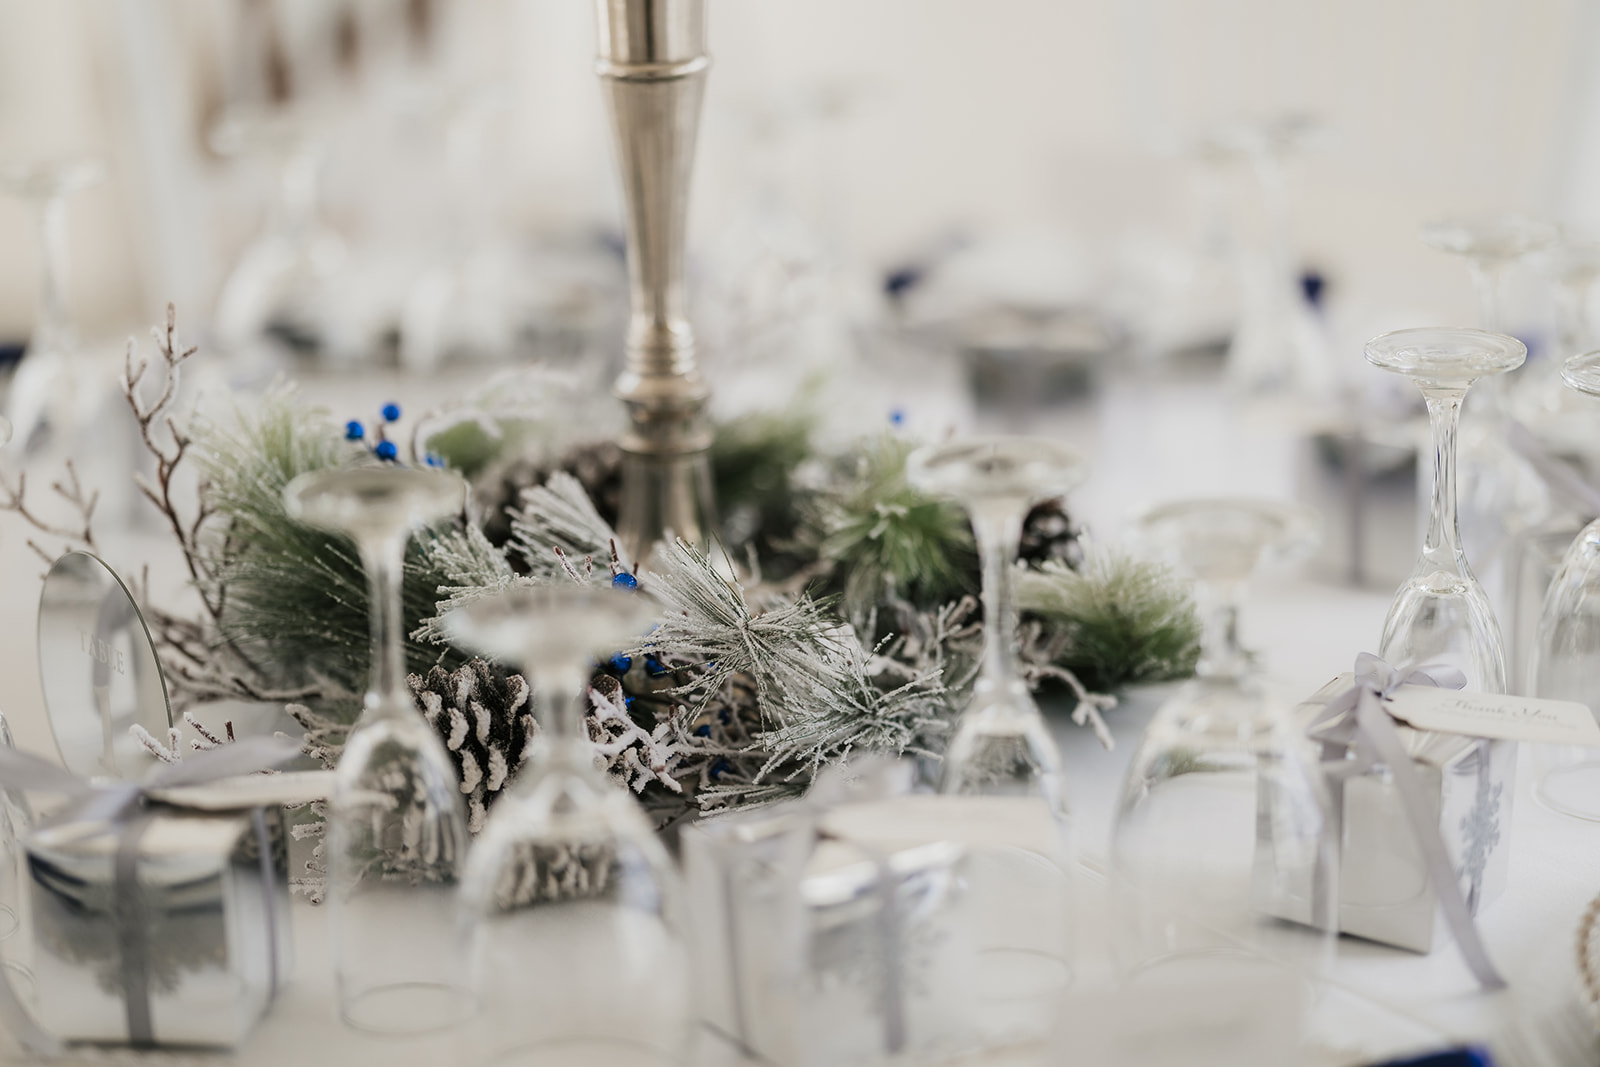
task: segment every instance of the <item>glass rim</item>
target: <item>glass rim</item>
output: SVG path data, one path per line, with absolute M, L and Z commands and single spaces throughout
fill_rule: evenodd
M 1561 370 L 1561 377 L 1564 384 L 1576 391 L 1592 396 L 1600 397 L 1600 349 L 1572 356 L 1563 363 Z
M 1449 254 L 1490 258 L 1514 258 L 1552 246 L 1561 238 L 1557 226 L 1538 218 L 1517 213 L 1492 214 L 1447 216 L 1428 220 L 1419 229 L 1419 238 L 1426 247 Z
M 453 644 L 496 660 L 521 659 L 526 651 L 521 640 L 507 639 L 496 632 L 507 626 L 527 625 L 525 617 L 535 613 L 567 617 L 601 605 L 624 641 L 634 636 L 642 643 L 644 630 L 663 610 L 655 600 L 638 589 L 618 589 L 601 580 L 587 583 L 537 584 L 516 584 L 453 606 L 442 618 L 443 628 Z M 596 648 L 588 651 L 595 655 L 608 649 Z
M 1276 548 L 1316 542 L 1322 519 L 1317 510 L 1300 502 L 1268 497 L 1216 496 L 1182 498 L 1165 501 L 1139 509 L 1130 519 L 1137 528 L 1148 529 L 1159 523 L 1182 520 L 1191 515 L 1210 513 L 1243 513 L 1277 522 L 1280 531 L 1264 547 Z
M 1025 435 L 986 434 L 964 436 L 920 446 L 907 455 L 905 471 L 908 482 L 915 488 L 938 495 L 944 495 L 944 491 L 931 488 L 925 483 L 943 464 L 983 454 L 987 450 L 1018 450 L 1037 457 L 1048 455 L 1055 463 L 1061 475 L 1054 479 L 1049 493 L 1064 493 L 1076 488 L 1089 478 L 1089 457 L 1083 449 L 1051 437 Z
M 1511 336 L 1473 327 L 1412 327 L 1382 334 L 1367 341 L 1363 348 L 1365 359 L 1374 366 L 1418 379 L 1469 383 L 1481 377 L 1507 372 L 1522 366 L 1526 359 L 1527 349 L 1523 342 Z

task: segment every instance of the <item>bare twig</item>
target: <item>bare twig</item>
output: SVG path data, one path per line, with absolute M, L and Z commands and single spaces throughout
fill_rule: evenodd
M 41 534 L 64 541 L 70 548 L 79 546 L 92 550 L 97 549 L 92 529 L 93 514 L 99 500 L 99 492 L 86 492 L 72 460 L 65 460 L 65 477 L 52 482 L 52 491 L 76 511 L 76 525 L 65 525 L 47 520 L 28 504 L 26 471 L 18 471 L 15 483 L 8 483 L 0 476 L 0 509 L 14 512 Z M 48 563 L 53 563 L 59 553 L 52 555 L 31 539 L 28 544 Z
M 127 348 L 122 388 L 140 430 L 142 442 L 157 464 L 154 483 L 139 474 L 134 477 L 139 490 L 161 513 L 177 538 L 188 571 L 208 614 L 214 619 L 220 611 L 209 579 L 213 576 L 199 545 L 202 528 L 209 517 L 202 490 L 193 515 L 185 519 L 173 497 L 174 478 L 192 443 L 192 437 L 179 423 L 173 411 L 179 391 L 181 365 L 198 351 L 197 345 L 181 346 L 177 337 L 174 305 L 168 304 L 165 328 L 152 330 L 164 372 L 159 393 L 152 402 L 144 402 L 142 388 L 150 369 L 150 359 L 137 357 L 137 346 L 131 338 Z

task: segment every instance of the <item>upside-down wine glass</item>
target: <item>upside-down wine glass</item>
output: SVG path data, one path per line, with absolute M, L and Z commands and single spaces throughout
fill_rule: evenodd
M 521 668 L 543 694 L 543 726 L 512 789 L 497 802 L 468 860 L 461 893 L 461 916 L 471 953 L 473 981 L 484 1012 L 482 1062 L 523 1067 L 610 1067 L 678 1063 L 684 1055 L 690 1017 L 679 882 L 672 862 L 638 802 L 597 767 L 598 754 L 585 728 L 584 709 L 593 657 L 637 642 L 659 610 L 643 594 L 597 584 L 516 588 L 469 603 L 445 617 L 453 642 Z
M 1535 696 L 1581 701 L 1592 709 L 1600 707 L 1600 518 L 1589 523 L 1570 544 L 1546 592 L 1535 641 L 1530 672 Z M 1548 808 L 1575 818 L 1600 822 L 1600 750 L 1563 746 L 1548 746 L 1538 751 L 1539 779 L 1535 794 Z M 1568 386 L 1581 393 L 1600 398 L 1600 352 L 1591 352 L 1567 359 L 1561 375 Z
M 455 923 L 455 893 L 469 838 L 457 773 L 439 737 L 424 720 L 406 686 L 401 580 L 410 529 L 456 514 L 463 506 L 465 485 L 458 477 L 435 471 L 385 467 L 316 471 L 293 480 L 284 492 L 288 514 L 307 525 L 348 535 L 355 543 L 367 574 L 373 642 L 373 673 L 361 716 L 348 738 L 338 764 L 328 820 L 328 901 L 340 1015 L 352 1028 L 385 1033 L 420 1033 L 449 1027 L 471 1015 L 472 1004 Z
M 1197 673 L 1154 715 L 1134 755 L 1121 790 L 1113 829 L 1111 875 L 1117 922 L 1114 949 L 1119 972 L 1128 985 L 1152 991 L 1198 982 L 1238 983 L 1238 1032 L 1243 1038 L 1271 1022 L 1262 1012 L 1306 1010 L 1301 984 L 1326 966 L 1336 930 L 1338 876 L 1329 803 L 1317 770 L 1317 754 L 1299 728 L 1289 703 L 1264 682 L 1239 644 L 1238 617 L 1245 586 L 1264 559 L 1297 560 L 1316 544 L 1316 516 L 1303 506 L 1269 500 L 1205 498 L 1174 502 L 1149 510 L 1137 520 L 1140 537 L 1192 580 L 1204 623 Z M 1163 1015 L 1164 996 L 1151 995 L 1153 1034 L 1182 1027 Z
M 1456 441 L 1462 402 L 1470 387 L 1481 378 L 1508 372 L 1522 365 L 1527 352 L 1523 344 L 1512 337 L 1470 328 L 1414 328 L 1383 334 L 1365 344 L 1365 356 L 1374 366 L 1410 377 L 1419 386 L 1427 405 L 1433 441 L 1433 485 L 1427 532 L 1418 562 L 1396 595 L 1384 623 L 1379 654 L 1399 669 L 1443 662 L 1460 668 L 1467 676 L 1467 688 L 1492 693 L 1506 693 L 1507 673 L 1502 633 L 1485 592 L 1470 568 L 1461 544 L 1456 496 Z
M 86 406 L 96 399 L 93 390 L 85 388 L 77 339 L 68 301 L 69 255 L 66 211 L 68 195 L 97 184 L 104 176 L 104 164 L 92 158 L 75 158 L 0 167 L 0 191 L 29 203 L 37 221 L 40 268 L 37 320 L 7 399 L 8 413 L 16 431 L 17 447 L 24 455 L 40 445 L 46 432 L 71 438 L 80 431 L 88 417 Z
M 1504 566 L 1504 556 L 1515 538 L 1543 519 L 1550 506 L 1549 493 L 1529 463 L 1510 446 L 1511 391 L 1523 389 L 1525 374 L 1510 382 L 1492 379 L 1476 390 L 1467 408 L 1459 443 L 1459 505 L 1462 535 L 1496 603 L 1504 606 L 1514 598 L 1514 566 Z M 1507 334 L 1506 281 L 1513 268 L 1530 256 L 1554 245 L 1558 235 L 1552 224 L 1516 215 L 1505 214 L 1444 219 L 1423 226 L 1420 237 L 1428 247 L 1464 259 L 1472 279 L 1479 327 L 1496 333 Z M 1419 454 L 1419 465 L 1425 461 L 1426 452 Z
M 1034 1039 L 1048 1032 L 1058 1002 L 1073 978 L 1071 840 L 1060 754 L 1019 669 L 1016 650 L 1018 617 L 1011 574 L 1026 514 L 1037 502 L 1064 495 L 1084 480 L 1088 467 L 1081 452 L 1043 437 L 972 437 L 916 450 L 908 458 L 906 472 L 910 484 L 927 493 L 953 499 L 969 511 L 981 560 L 984 634 L 981 664 L 974 691 L 944 755 L 939 791 L 972 804 L 972 811 L 1037 830 L 1024 838 L 1032 847 L 1014 843 L 983 849 L 975 858 L 973 886 L 984 920 L 978 935 L 985 965 L 978 979 L 990 1042 Z

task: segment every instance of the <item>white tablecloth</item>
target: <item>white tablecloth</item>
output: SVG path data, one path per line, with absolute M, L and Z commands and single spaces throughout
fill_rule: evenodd
M 1600 825 L 1559 817 L 1540 806 L 1531 794 L 1534 777 L 1525 752 L 1514 810 L 1510 888 L 1480 919 L 1490 951 L 1513 985 L 1509 992 L 1490 997 L 1478 994 L 1452 947 L 1445 945 L 1427 957 L 1346 939 L 1321 1013 L 1333 1023 L 1324 1062 L 1357 1064 L 1388 1054 L 1469 1039 L 1494 1038 L 1506 1067 L 1563 1061 L 1527 1056 L 1526 1041 L 1507 1032 L 1519 1020 L 1547 1027 L 1546 1019 L 1572 1004 L 1574 932 L 1584 906 L 1600 889 Z M 1163 391 L 1112 383 L 1097 407 L 1065 415 L 1053 429 L 1084 444 L 1094 454 L 1095 476 L 1075 502 L 1075 510 L 1108 537 L 1132 505 L 1182 492 L 1292 495 L 1296 478 L 1288 439 L 1231 417 L 1215 388 L 1182 386 Z M 297 964 L 294 981 L 246 1048 L 222 1061 L 244 1065 L 384 1064 L 388 1067 L 458 1062 L 460 1035 L 385 1040 L 356 1034 L 336 1022 L 322 910 L 296 905 Z M 1244 637 L 1289 692 L 1308 693 L 1351 664 L 1356 652 L 1374 649 L 1390 591 L 1358 590 L 1279 577 L 1257 588 L 1244 617 Z M 1112 805 L 1129 752 L 1160 693 L 1141 693 L 1109 715 L 1119 748 L 1106 754 L 1086 730 L 1057 722 L 1072 785 L 1086 886 L 1080 910 L 1086 975 L 1104 946 L 1100 881 Z M 23 749 L 54 751 L 42 710 L 33 645 L 33 620 L 42 563 L 22 546 L 27 534 L 13 514 L 0 514 L 0 681 L 0 701 Z M 370 378 L 326 387 L 340 417 L 372 410 L 393 396 L 422 395 L 426 388 Z M 167 544 L 159 529 L 102 529 L 108 557 L 131 574 Z M 696 1062 L 734 1063 L 733 1053 L 707 1040 Z M 83 1049 L 67 1061 L 87 1063 L 138 1056 Z M 1566 1063 L 1600 1062 L 1600 1047 L 1592 1041 Z M 171 573 L 171 559 L 157 563 L 157 574 Z M 1045 1059 L 1067 1063 L 1064 1052 Z

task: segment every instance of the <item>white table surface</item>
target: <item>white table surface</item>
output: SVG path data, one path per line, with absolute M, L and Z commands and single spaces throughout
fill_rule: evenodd
M 1574 931 L 1586 903 L 1600 891 L 1600 825 L 1563 818 L 1538 805 L 1532 794 L 1533 774 L 1525 751 L 1515 800 L 1510 886 L 1479 920 L 1490 951 L 1513 986 L 1506 994 L 1480 996 L 1451 945 L 1425 956 L 1344 939 L 1324 1008 L 1333 1028 L 1321 1062 L 1359 1064 L 1390 1054 L 1503 1035 L 1515 1020 L 1541 1020 L 1572 1003 Z M 1096 475 L 1074 501 L 1074 510 L 1107 539 L 1134 505 L 1177 494 L 1236 493 L 1291 495 L 1297 491 L 1292 439 L 1234 416 L 1215 388 L 1188 384 L 1161 389 L 1112 382 L 1096 407 L 1067 413 L 1046 427 L 1089 448 Z M 198 1058 L 247 1065 L 386 1064 L 392 1067 L 459 1062 L 459 1035 L 387 1040 L 358 1035 L 335 1019 L 323 911 L 299 902 L 295 910 L 297 954 L 295 979 L 249 1043 L 235 1055 Z M 1358 651 L 1374 649 L 1390 591 L 1353 589 L 1280 576 L 1258 583 L 1244 619 L 1244 638 L 1288 692 L 1309 693 L 1350 664 Z M 1119 747 L 1106 754 L 1088 732 L 1063 721 L 1055 723 L 1071 778 L 1085 888 L 1081 901 L 1081 955 L 1104 951 L 1097 871 L 1103 868 L 1110 812 L 1125 763 L 1160 692 L 1135 693 L 1109 716 Z M 22 544 L 26 536 L 14 514 L 0 514 L 0 700 L 21 748 L 48 754 L 54 751 L 42 710 L 34 653 L 34 614 L 42 565 Z M 368 378 L 318 386 L 340 417 L 368 412 L 390 398 L 428 395 L 429 385 Z M 158 577 L 172 568 L 159 530 L 101 528 L 108 558 L 129 572 L 154 558 Z M 65 1062 L 151 1061 L 151 1055 L 89 1049 L 74 1051 Z M 1563 1061 L 1517 1056 L 1522 1042 L 1500 1038 L 1506 1067 Z M 731 1053 L 707 1043 L 696 1054 L 697 1063 L 735 1063 Z M 1600 1045 L 1592 1044 L 1570 1063 L 1600 1062 Z M 1070 1062 L 1069 1050 L 1045 1052 L 1036 1062 Z M 1391 558 L 1404 558 L 1410 547 L 1387 545 Z

